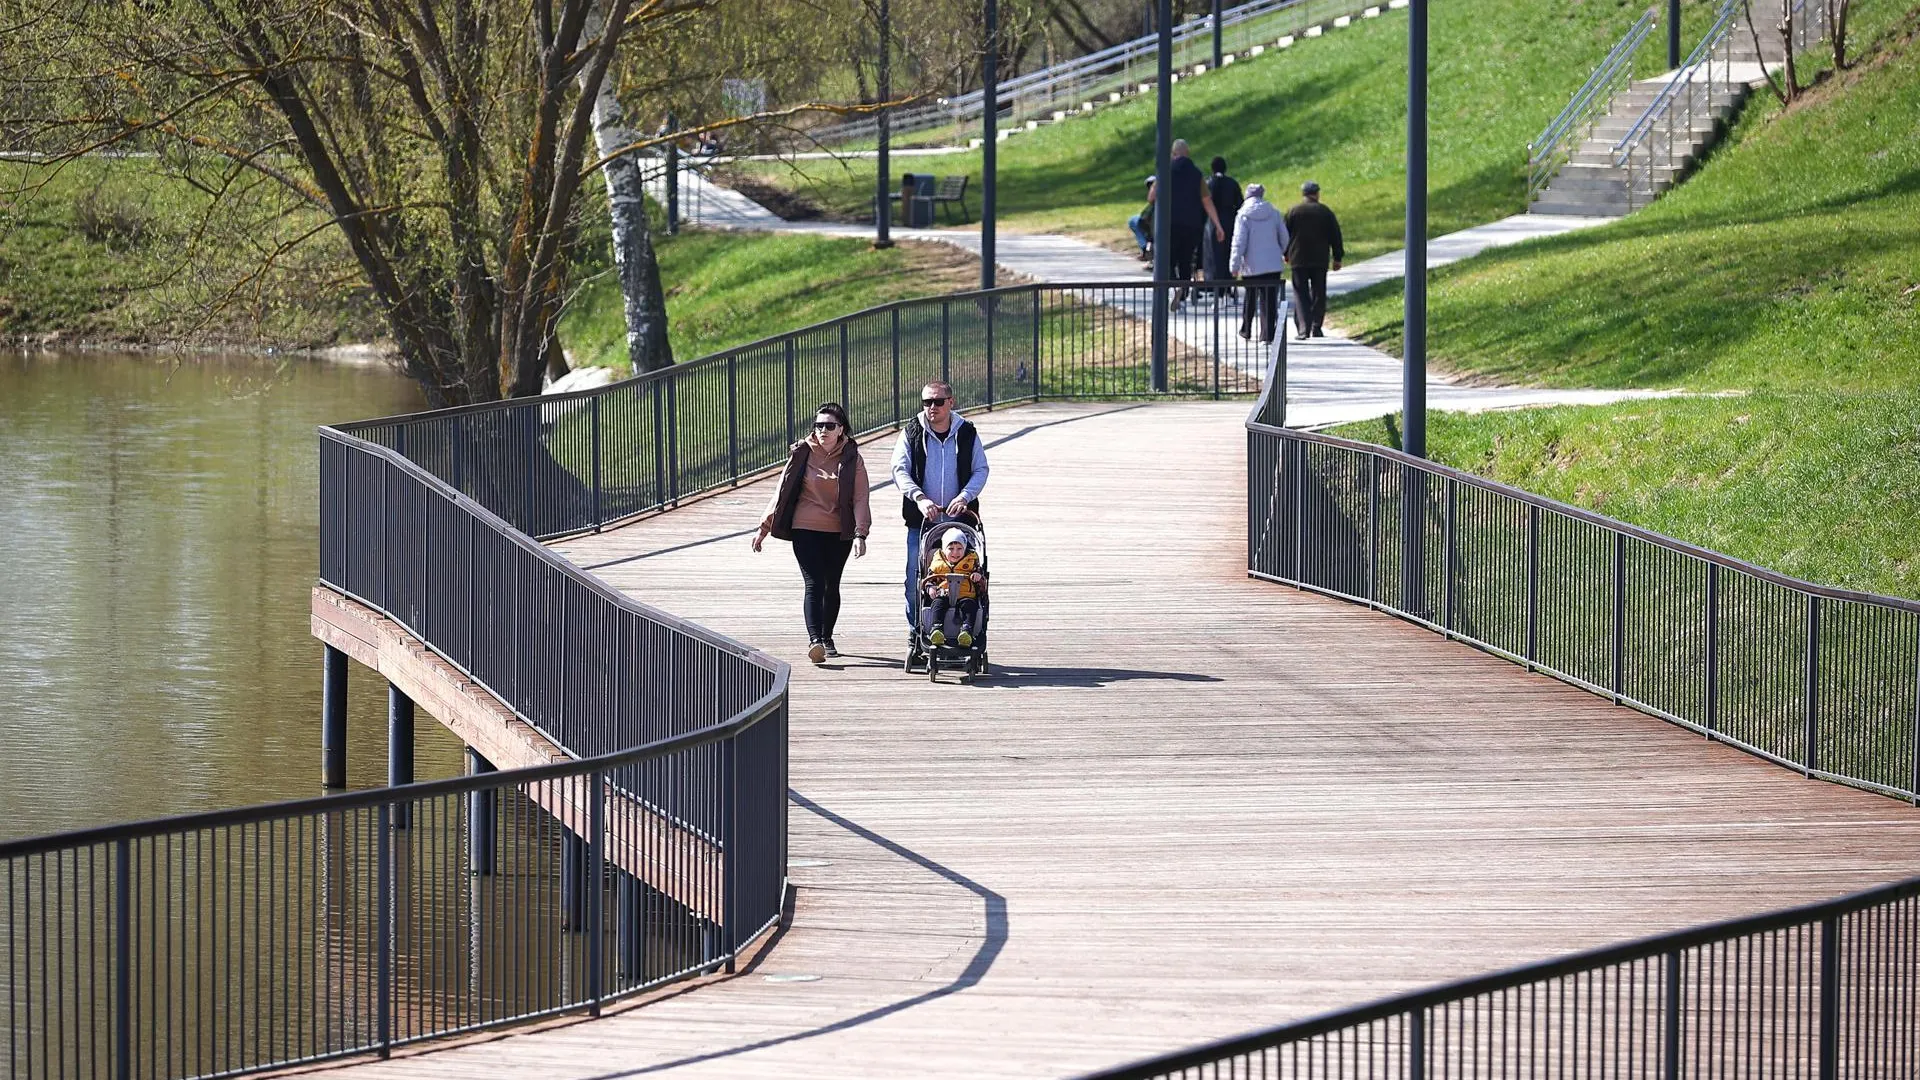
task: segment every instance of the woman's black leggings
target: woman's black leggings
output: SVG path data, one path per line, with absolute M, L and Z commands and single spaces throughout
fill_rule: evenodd
M 835 533 L 795 528 L 791 544 L 805 584 L 803 610 L 810 641 L 823 640 L 833 635 L 841 604 L 841 582 L 844 568 L 852 549 L 852 541 Z

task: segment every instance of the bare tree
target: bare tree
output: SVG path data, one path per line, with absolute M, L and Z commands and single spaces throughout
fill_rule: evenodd
M 1851 0 L 1824 0 L 1827 32 L 1830 38 L 1835 71 L 1845 70 L 1848 66 L 1847 45 L 1848 20 L 1850 12 Z
M 1795 23 L 1794 0 L 1778 0 L 1781 17 L 1774 27 L 1782 39 L 1783 59 L 1780 70 L 1782 78 L 1776 79 L 1775 74 L 1765 68 L 1765 53 L 1758 22 L 1754 16 L 1752 0 L 1742 0 L 1743 12 L 1753 42 L 1755 55 L 1759 61 L 1768 86 L 1784 106 L 1798 99 L 1801 89 L 1797 75 L 1793 32 Z

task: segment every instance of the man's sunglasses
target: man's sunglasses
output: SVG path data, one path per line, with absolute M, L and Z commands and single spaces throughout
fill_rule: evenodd
M 930 407 L 942 406 L 948 404 L 951 398 L 945 397 L 930 397 L 921 399 L 923 406 Z
M 831 421 L 817 421 L 812 425 L 814 430 L 819 431 L 829 431 L 838 429 L 842 426 L 837 422 Z

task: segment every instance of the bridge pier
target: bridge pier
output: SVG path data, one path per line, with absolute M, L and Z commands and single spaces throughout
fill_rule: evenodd
M 496 816 L 497 793 L 490 789 L 473 791 L 468 794 L 469 838 L 469 862 L 471 874 L 490 875 L 495 874 L 497 821 Z M 497 768 L 471 746 L 465 749 L 468 775 L 478 775 L 495 772 Z
M 587 840 L 561 825 L 562 850 L 561 855 L 561 896 L 566 928 L 575 933 L 587 931 L 588 894 L 587 890 L 590 873 L 590 850 Z
M 323 645 L 322 788 L 337 789 L 346 787 L 346 761 L 348 656 L 344 652 L 330 645 Z
M 415 703 L 398 687 L 389 682 L 388 691 L 388 787 L 400 786 L 414 783 L 415 740 Z M 405 829 L 410 827 L 410 806 L 404 803 L 393 806 L 391 821 L 394 829 Z

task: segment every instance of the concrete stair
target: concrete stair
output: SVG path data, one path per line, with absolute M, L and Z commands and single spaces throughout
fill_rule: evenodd
M 1766 72 L 1785 56 L 1781 35 L 1776 28 L 1762 28 L 1757 53 L 1752 34 L 1743 18 L 1731 30 L 1723 46 L 1716 49 L 1711 80 L 1705 71 L 1697 68 L 1688 84 L 1677 91 L 1664 116 L 1636 140 L 1624 166 L 1615 164 L 1615 149 L 1643 113 L 1678 76 L 1677 70 L 1633 83 L 1614 97 L 1606 113 L 1598 119 L 1529 208 L 1532 213 L 1589 216 L 1622 216 L 1652 201 L 1681 180 L 1720 137 L 1752 91 L 1764 81 Z

